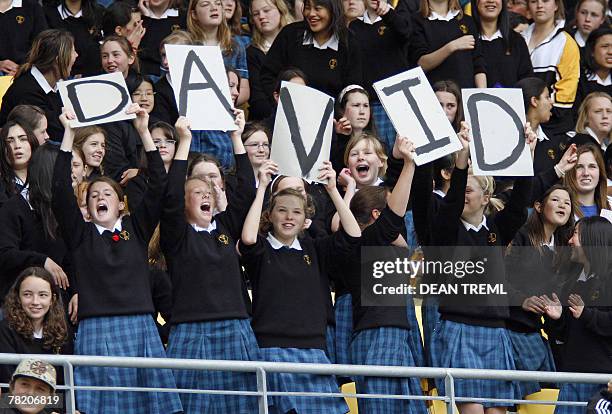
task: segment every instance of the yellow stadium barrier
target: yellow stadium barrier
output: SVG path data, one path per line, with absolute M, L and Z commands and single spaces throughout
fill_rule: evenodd
M 537 405 L 530 404 L 526 405 L 519 405 L 518 410 L 518 414 L 553 414 L 555 407 L 554 405 Z M 541 391 L 527 396 L 525 398 L 526 400 L 547 401 L 557 401 L 559 393 L 559 389 L 542 389 Z
M 349 407 L 349 413 L 347 414 L 358 414 L 358 407 L 356 398 L 345 398 L 346 403 Z M 341 388 L 341 392 L 343 393 L 354 394 L 356 393 L 355 383 L 351 381 L 351 383 L 344 384 Z
M 7 90 L 11 84 L 13 80 L 13 76 L 0 76 L 0 104 L 1 106 L 2 99 Z

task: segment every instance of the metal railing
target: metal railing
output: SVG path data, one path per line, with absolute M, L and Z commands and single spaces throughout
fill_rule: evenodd
M 244 395 L 259 398 L 259 414 L 268 414 L 268 397 L 284 395 L 304 397 L 371 398 L 420 400 L 437 400 L 445 402 L 448 414 L 453 414 L 453 408 L 457 402 L 493 402 L 508 406 L 518 404 L 586 406 L 586 402 L 549 401 L 459 397 L 455 395 L 454 388 L 456 379 L 483 379 L 513 381 L 535 381 L 547 383 L 580 383 L 605 384 L 612 378 L 612 374 L 597 374 L 527 371 L 490 370 L 472 369 L 382 366 L 285 363 L 255 361 L 198 360 L 186 359 L 60 355 L 8 354 L 0 353 L 0 364 L 16 365 L 23 359 L 41 359 L 54 365 L 63 367 L 65 385 L 58 386 L 58 390 L 65 390 L 65 401 L 67 413 L 74 414 L 75 407 L 75 391 L 84 390 L 96 391 L 192 393 L 232 395 Z M 249 391 L 225 390 L 205 390 L 133 387 L 77 386 L 74 380 L 74 370 L 75 366 L 88 366 L 130 368 L 142 368 L 202 370 L 255 373 L 257 381 L 257 390 Z M 415 395 L 392 395 L 298 392 L 278 392 L 268 390 L 267 377 L 269 373 L 285 373 L 331 375 L 350 377 L 362 376 L 381 377 L 393 377 L 444 378 L 446 395 L 435 396 Z

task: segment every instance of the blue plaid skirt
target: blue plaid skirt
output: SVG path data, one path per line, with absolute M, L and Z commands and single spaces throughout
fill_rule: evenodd
M 442 320 L 433 334 L 431 340 L 431 356 L 433 365 L 437 367 L 450 368 L 492 369 L 503 370 L 514 370 L 515 366 L 512 351 L 512 345 L 506 328 L 494 328 L 469 325 L 446 320 Z M 510 381 L 471 379 L 456 379 L 455 384 L 455 396 L 463 397 L 511 399 L 518 394 L 515 384 Z M 444 394 L 444 379 L 437 379 L 436 384 L 440 396 Z M 484 403 L 484 408 L 499 406 L 495 403 Z
M 558 397 L 558 401 L 569 401 L 588 402 L 603 388 L 608 386 L 604 384 L 568 383 L 570 384 L 563 384 Z M 586 406 L 579 407 L 575 406 L 556 406 L 554 414 L 586 414 Z
M 410 344 L 415 366 L 425 366 L 425 356 L 421 334 L 416 316 L 416 309 L 414 304 L 413 297 L 408 295 L 407 298 L 407 318 L 412 328 L 409 332 Z
M 234 159 L 233 148 L 231 138 L 229 133 L 224 131 L 192 131 L 193 138 L 190 147 L 190 151 L 201 153 L 205 153 L 214 156 L 221 164 L 224 171 L 230 170 L 234 164 Z
M 343 414 L 348 412 L 348 407 L 343 398 L 333 397 L 326 398 L 320 397 L 274 396 L 269 398 L 268 402 L 271 414 L 283 414 L 293 409 L 298 414 L 318 414 L 323 413 L 336 414 Z M 269 391 L 282 392 L 340 392 L 333 376 L 285 373 L 273 373 L 268 375 Z M 330 363 L 324 351 L 320 349 L 274 348 L 260 348 L 260 356 L 262 360 L 273 362 L 316 363 L 323 364 Z
M 80 355 L 115 356 L 161 358 L 166 357 L 157 329 L 151 315 L 131 315 L 127 316 L 96 317 L 80 321 L 75 343 L 75 354 Z M 78 391 L 76 395 L 78 409 L 89 414 L 104 413 L 131 413 L 142 412 L 157 414 L 163 414 L 181 412 L 182 408 L 178 394 L 166 393 Z M 171 370 L 163 369 L 148 369 L 81 366 L 75 368 L 75 381 L 77 386 L 110 386 L 133 387 L 176 388 L 175 381 Z
M 371 105 L 377 135 L 379 139 L 385 147 L 387 155 L 391 154 L 392 149 L 394 145 L 396 137 L 396 131 L 391 121 L 380 102 L 374 101 Z
M 326 354 L 331 363 L 334 364 L 336 363 L 336 346 L 335 342 L 336 332 L 336 326 L 328 324 L 326 328 Z
M 170 333 L 167 353 L 169 358 L 222 360 L 242 360 L 246 361 L 258 359 L 258 347 L 248 319 L 233 319 L 216 321 L 184 323 L 173 326 Z M 218 371 L 175 370 L 174 374 L 178 388 L 189 389 L 257 391 L 255 373 L 237 373 Z M 186 393 L 180 396 L 186 414 L 207 413 L 246 413 L 257 412 L 258 402 L 257 397 L 226 395 L 213 395 Z
M 350 364 L 349 350 L 352 334 L 353 321 L 352 314 L 352 294 L 345 294 L 336 298 L 334 306 L 336 324 L 335 341 L 336 359 L 335 363 L 340 364 Z
M 411 347 L 410 331 L 404 329 L 391 327 L 362 330 L 356 333 L 351 343 L 350 351 L 352 363 L 360 365 L 408 366 L 416 366 Z M 418 378 L 398 378 L 370 377 L 356 377 L 356 389 L 358 393 L 369 394 L 418 395 L 424 395 Z M 411 400 L 371 399 L 358 399 L 359 412 L 378 414 L 400 413 L 419 414 L 427 414 L 427 409 L 424 401 Z
M 434 332 L 438 328 L 441 321 L 438 309 L 439 308 L 437 299 L 432 296 L 428 296 L 424 298 L 421 309 L 422 315 L 424 348 L 425 360 L 426 366 L 433 366 L 431 355 L 431 339 Z
M 517 370 L 534 371 L 555 371 L 554 361 L 550 347 L 540 333 L 521 333 L 508 330 L 512 345 L 515 365 Z M 516 382 L 518 389 L 517 399 L 521 399 L 526 396 L 541 390 L 540 383 L 533 381 L 531 382 Z

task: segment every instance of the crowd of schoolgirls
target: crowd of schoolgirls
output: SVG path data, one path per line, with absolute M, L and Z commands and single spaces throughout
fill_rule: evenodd
M 392 5 L 383 0 L 250 0 L 193 0 L 183 3 L 160 0 L 98 4 L 92 0 L 0 1 L 0 71 L 14 78 L 0 106 L 0 352 L 182 358 L 612 373 L 612 224 L 599 215 L 610 208 L 612 165 L 612 34 L 605 0 L 581 0 L 571 6 L 559 0 L 530 0 L 525 4 L 495 0 L 400 0 Z M 390 256 L 434 255 L 438 246 L 456 246 L 476 253 L 480 247 L 493 247 L 491 282 L 509 284 L 515 303 L 465 306 L 433 297 L 422 298 L 423 337 L 419 329 L 414 299 L 408 296 L 404 306 L 370 306 L 362 301 L 361 248 L 384 246 Z M 461 88 L 513 87 L 522 89 L 526 116 L 525 135 L 533 159 L 535 176 L 512 179 L 473 175 L 470 168 L 470 130 L 463 120 Z M 337 98 L 330 158 L 319 170 L 320 185 L 280 174 L 270 152 L 281 81 L 305 84 Z M 447 117 L 462 143 L 462 150 L 416 168 L 414 142 L 397 135 L 371 84 L 416 66 L 422 66 Z M 193 131 L 176 108 L 164 45 L 219 45 L 235 110 L 236 131 Z M 123 393 L 79 391 L 76 406 L 83 413 L 252 413 L 259 409 L 256 397 L 165 393 Z M 128 110 L 136 119 L 73 129 L 69 125 L 75 114 L 63 110 L 56 86 L 60 80 L 116 72 L 123 74 L 134 104 Z M 76 385 L 255 391 L 257 383 L 254 374 L 205 371 L 80 367 L 75 372 Z M 339 384 L 355 381 L 358 393 L 420 396 L 429 390 L 418 378 L 335 377 L 276 373 L 268 376 L 271 391 L 337 392 Z M 455 396 L 518 400 L 541 389 L 538 382 L 457 380 Z M 274 396 L 268 399 L 272 413 L 345 413 L 349 409 L 341 398 Z M 427 405 L 421 400 L 359 399 L 360 413 L 426 413 Z M 559 399 L 582 402 L 598 396 L 604 384 L 562 384 Z M 461 414 L 504 413 L 509 404 L 465 402 L 458 405 Z M 1 367 L 0 382 L 9 382 L 13 368 Z M 558 412 L 577 413 L 585 410 L 561 405 Z

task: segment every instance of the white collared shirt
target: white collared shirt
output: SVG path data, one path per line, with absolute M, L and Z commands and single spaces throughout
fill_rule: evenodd
M 329 48 L 335 51 L 338 51 L 339 45 L 339 39 L 335 34 L 330 37 L 326 42 L 321 45 L 314 39 L 315 38 L 306 31 L 304 34 L 304 39 L 302 45 L 312 45 L 316 48 L 322 50 Z
M 594 277 L 594 274 L 591 274 L 587 275 L 583 268 L 579 276 L 578 281 L 586 282 L 587 281 L 593 277 Z
M 33 338 L 36 339 L 42 339 L 43 337 L 43 328 L 41 328 L 41 329 L 37 331 L 33 331 L 32 334 Z
M 100 235 L 105 231 L 112 231 L 110 232 L 121 231 L 122 229 L 122 227 L 121 216 L 116 222 L 114 225 L 113 229 L 108 229 L 101 226 L 95 223 L 93 224 L 97 227 L 96 228 Z
M 50 85 L 42 73 L 36 66 L 32 66 L 31 69 L 31 73 L 34 78 L 45 93 L 45 94 L 49 94 L 51 92 L 56 92 L 58 87 L 54 88 L 50 86 Z
M 363 16 L 362 16 L 358 18 L 364 22 L 364 23 L 372 25 L 380 21 L 382 21 L 382 17 L 378 15 L 376 17 L 373 22 L 372 20 L 371 20 L 367 11 L 368 10 L 366 10 Z
M 574 36 L 574 40 L 575 40 L 579 47 L 584 47 L 586 43 L 586 40 L 582 35 L 579 30 L 576 30 L 576 32 Z
M 433 194 L 437 194 L 438 195 L 442 198 L 444 198 L 446 195 L 442 190 L 436 189 L 434 191 L 433 189 Z
M 536 135 L 539 143 L 545 140 L 549 140 L 549 139 L 544 132 L 541 126 L 542 125 L 539 125 L 537 130 L 536 131 Z
M 551 39 L 555 37 L 559 31 L 564 28 L 565 24 L 565 20 L 562 19 L 556 22 L 555 26 L 551 32 L 538 44 L 531 50 L 530 41 L 531 37 L 535 28 L 535 23 L 530 24 L 527 29 L 524 30 L 521 34 L 524 38 L 526 42 L 530 52 L 530 54 L 536 49 L 540 46 L 551 41 Z
M 21 8 L 22 6 L 22 0 L 13 0 L 8 8 L 2 12 L 0 12 L 1 13 L 5 13 L 12 9 L 13 8 Z
M 554 235 L 553 233 L 550 240 L 548 243 L 544 243 L 543 246 L 545 246 L 549 248 L 550 250 L 554 251 L 555 249 L 555 240 Z
M 592 73 L 588 76 L 587 80 L 590 81 L 594 81 L 598 84 L 604 86 L 608 86 L 612 85 L 612 75 L 609 73 L 607 77 L 605 79 L 601 79 L 596 73 Z
M 443 16 L 439 14 L 434 11 L 432 11 L 428 17 L 428 20 L 433 21 L 433 20 L 450 21 L 456 17 L 460 12 L 460 10 L 449 10 L 445 16 Z
M 301 251 L 302 249 L 301 245 L 299 241 L 296 236 L 293 242 L 290 246 L 286 246 L 273 236 L 272 233 L 268 233 L 268 235 L 266 239 L 269 243 L 273 249 L 277 250 L 282 248 L 283 247 L 288 247 L 288 248 L 297 250 Z
M 483 226 L 486 230 L 489 230 L 487 223 L 486 216 L 483 215 L 483 218 L 481 223 L 476 227 L 462 219 L 460 219 L 466 230 L 472 230 L 476 232 L 479 232 Z
M 148 17 L 152 19 L 156 19 L 160 20 L 161 19 L 165 19 L 169 17 L 176 17 L 180 14 L 179 13 L 178 9 L 170 8 L 169 8 L 165 10 L 165 11 L 161 16 L 157 16 L 149 9 Z
M 82 9 L 77 12 L 76 14 L 72 14 L 68 8 L 63 7 L 61 3 L 57 8 L 59 14 L 61 19 L 64 20 L 69 17 L 79 18 L 82 17 Z
M 196 232 L 202 232 L 204 231 L 210 233 L 215 230 L 216 230 L 217 226 L 216 225 L 216 221 L 213 220 L 206 228 L 201 227 L 196 224 L 191 224 L 193 228 Z
M 492 41 L 503 37 L 500 30 L 497 30 L 494 34 L 489 37 L 483 34 L 480 35 L 480 39 L 486 41 Z

